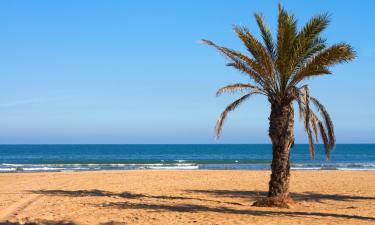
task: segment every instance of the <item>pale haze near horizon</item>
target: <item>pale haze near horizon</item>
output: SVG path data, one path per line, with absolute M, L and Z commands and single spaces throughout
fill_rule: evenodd
M 215 93 L 218 88 L 227 84 L 247 81 L 246 76 L 225 66 L 227 60 L 213 49 L 198 42 L 201 38 L 209 39 L 227 47 L 245 51 L 241 43 L 232 30 L 232 24 L 248 26 L 253 33 L 260 37 L 253 16 L 253 12 L 262 12 L 272 31 L 276 31 L 277 1 L 183 1 L 141 1 L 0 1 L 0 71 L 1 75 L 0 116 L 0 143 L 18 144 L 55 143 L 251 143 L 269 143 L 268 126 L 269 105 L 265 97 L 254 97 L 228 116 L 221 139 L 215 140 L 213 131 L 217 117 L 225 107 L 239 95 L 215 97 Z M 333 75 L 309 80 L 311 94 L 319 99 L 326 106 L 334 121 L 338 143 L 375 143 L 375 98 L 373 69 L 375 60 L 375 32 L 373 28 L 375 3 L 371 1 L 342 2 L 321 0 L 302 4 L 296 1 L 281 1 L 285 8 L 297 16 L 300 27 L 313 15 L 326 12 L 330 13 L 332 22 L 323 35 L 329 43 L 348 42 L 357 51 L 358 57 L 354 62 L 333 67 Z M 306 136 L 296 113 L 296 143 L 306 143 Z

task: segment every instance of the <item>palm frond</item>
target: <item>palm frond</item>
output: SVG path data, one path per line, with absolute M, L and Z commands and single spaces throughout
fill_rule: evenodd
M 267 48 L 267 49 L 273 60 L 276 58 L 275 48 L 275 44 L 273 40 L 272 35 L 268 26 L 265 22 L 262 15 L 259 13 L 255 13 L 255 15 L 256 21 L 261 32 L 263 40 Z
M 252 55 L 257 62 L 262 66 L 265 72 L 264 75 L 267 76 L 271 76 L 273 72 L 273 64 L 272 59 L 265 47 L 252 35 L 246 27 L 244 27 L 234 26 L 234 30 Z
M 300 91 L 300 90 L 293 86 L 292 88 L 291 86 L 290 98 L 295 100 L 297 103 L 299 111 L 299 117 L 300 121 L 304 120 L 305 113 L 304 110 L 304 106 Z
M 315 159 L 315 146 L 313 138 L 312 133 L 310 126 L 309 125 L 306 129 L 307 135 L 308 133 L 309 149 L 310 155 L 312 159 Z
M 287 87 L 294 87 L 295 83 L 293 83 L 295 77 L 307 63 L 311 61 L 313 56 L 314 56 L 321 51 L 326 48 L 325 44 L 326 40 L 321 38 L 316 38 L 308 47 L 308 49 L 305 49 L 304 52 L 300 52 L 300 50 L 296 50 L 301 54 L 296 58 L 293 61 L 291 68 L 293 68 L 290 77 L 289 75 L 288 83 Z M 320 72 L 323 74 L 326 74 L 331 72 L 326 68 Z
M 241 92 L 242 91 L 249 91 L 253 90 L 257 91 L 262 92 L 261 88 L 258 87 L 250 84 L 244 84 L 239 83 L 235 84 L 227 85 L 221 88 L 217 91 L 216 96 L 218 96 L 224 93 L 233 93 L 237 91 Z
M 246 27 L 241 27 L 235 26 L 234 29 L 238 36 L 242 41 L 256 61 L 260 68 L 260 74 L 264 83 L 263 87 L 270 93 L 275 93 L 277 88 L 277 84 L 274 75 L 274 65 L 272 57 L 269 53 L 267 49 L 252 35 Z
M 330 158 L 330 148 L 331 150 L 327 134 L 325 129 L 322 123 L 322 122 L 319 121 L 318 124 L 319 128 L 323 143 L 324 143 L 325 153 L 327 160 L 331 159 Z
M 329 149 L 331 149 L 335 147 L 336 141 L 334 130 L 334 126 L 330 116 L 329 114 L 323 105 L 316 99 L 312 97 L 310 97 L 310 98 L 313 103 L 318 109 L 321 115 L 324 120 L 327 131 L 328 142 L 329 146 L 328 144 Z
M 277 42 L 277 51 L 276 66 L 279 74 L 279 85 L 282 92 L 284 92 L 289 75 L 288 70 L 290 70 L 289 64 L 289 60 L 294 50 L 292 47 L 294 42 L 297 35 L 297 31 L 296 26 L 297 26 L 297 22 L 293 15 L 289 15 L 283 8 L 280 3 L 279 5 L 278 29 Z
M 262 86 L 264 86 L 264 80 L 260 73 L 261 72 L 263 72 L 257 63 L 251 59 L 240 53 L 230 49 L 220 46 L 217 45 L 211 41 L 207 40 L 202 40 L 203 43 L 212 46 L 218 50 L 219 52 L 223 54 L 228 58 L 232 60 L 232 62 L 226 65 L 231 66 L 250 76 L 254 81 Z
M 310 114 L 309 99 L 310 98 L 309 93 L 308 87 L 309 86 L 305 85 L 302 90 L 303 90 L 304 103 L 305 107 L 305 116 L 304 114 L 305 122 L 305 128 L 307 129 L 310 118 L 309 119 Z
M 312 17 L 307 23 L 301 30 L 298 34 L 298 39 L 299 39 L 306 43 L 310 43 L 319 36 L 320 33 L 326 28 L 330 21 L 329 19 L 329 15 L 327 14 L 323 14 Z
M 221 114 L 218 119 L 216 123 L 215 132 L 217 138 L 219 138 L 221 134 L 222 128 L 223 125 L 229 112 L 233 111 L 235 109 L 242 103 L 254 94 L 259 93 L 255 91 L 252 92 L 245 95 L 233 102 L 228 106 L 225 109 Z
M 288 13 L 279 3 L 279 12 L 277 24 L 277 35 L 273 38 L 272 33 L 259 12 L 254 15 L 262 37 L 261 42 L 245 27 L 234 26 L 234 30 L 247 49 L 250 54 L 244 54 L 234 50 L 220 46 L 208 40 L 202 40 L 206 44 L 212 46 L 229 59 L 228 65 L 248 75 L 255 84 L 233 84 L 220 88 L 216 94 L 231 93 L 236 91 L 248 93 L 228 106 L 221 114 L 216 124 L 215 131 L 217 138 L 221 133 L 222 127 L 227 115 L 252 95 L 256 93 L 266 95 L 271 104 L 281 106 L 288 104 L 295 100 L 298 104 L 300 119 L 303 123 L 308 136 L 309 150 L 312 158 L 315 158 L 315 146 L 314 141 L 319 142 L 319 134 L 324 145 L 326 156 L 330 158 L 330 150 L 334 148 L 336 143 L 333 124 L 329 114 L 323 105 L 317 100 L 310 96 L 308 86 L 296 87 L 301 82 L 308 78 L 320 75 L 331 74 L 330 67 L 337 64 L 347 62 L 355 58 L 356 54 L 350 45 L 343 43 L 337 44 L 327 47 L 326 40 L 320 36 L 330 22 L 328 14 L 323 14 L 312 17 L 301 29 L 297 31 L 297 21 L 293 15 Z
M 317 139 L 318 132 L 318 128 L 320 135 L 325 147 L 325 153 L 328 160 L 330 157 L 330 151 L 335 145 L 335 137 L 333 124 L 331 119 L 326 109 L 316 98 L 312 97 L 308 94 L 308 90 L 306 85 L 299 89 L 295 88 L 294 87 L 295 99 L 298 104 L 300 113 L 299 113 L 304 122 L 306 131 L 308 135 L 309 141 L 309 145 L 313 144 L 311 127 L 315 134 L 315 138 Z M 310 100 L 316 108 L 324 121 L 324 124 L 312 110 L 309 106 Z M 310 153 L 314 154 L 313 150 L 316 150 L 310 146 Z M 303 100 L 301 99 L 303 96 Z
M 309 95 L 309 90 L 307 85 L 306 85 L 301 89 L 303 90 L 302 94 L 303 92 L 304 114 L 304 119 L 305 129 L 308 135 L 309 147 L 310 154 L 312 159 L 315 159 L 315 146 L 312 134 L 311 126 L 313 117 L 312 116 L 312 112 L 309 105 L 310 96 Z M 316 129 L 315 127 L 314 132 Z M 316 133 L 315 134 L 317 137 Z
M 291 48 L 293 49 L 288 62 L 289 66 L 286 72 L 288 75 L 289 73 L 288 80 L 292 78 L 295 73 L 295 71 L 313 55 L 319 51 L 323 50 L 325 47 L 325 39 L 320 38 L 319 35 L 327 26 L 329 22 L 329 18 L 328 14 L 321 14 L 323 15 L 314 16 L 301 30 L 297 35 Z
M 315 135 L 315 139 L 317 143 L 318 141 L 318 131 L 317 124 L 319 120 L 317 118 L 311 110 L 310 111 L 310 124 L 312 128 Z
M 347 62 L 355 58 L 355 53 L 351 46 L 347 44 L 337 44 L 332 46 L 321 51 L 317 54 L 308 62 L 303 66 L 299 72 L 293 79 L 292 83 L 293 85 L 308 77 L 325 74 L 331 74 L 327 67 L 335 64 Z

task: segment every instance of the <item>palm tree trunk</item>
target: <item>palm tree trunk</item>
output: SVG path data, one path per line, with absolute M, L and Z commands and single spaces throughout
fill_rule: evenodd
M 292 103 L 284 104 L 279 104 L 271 103 L 271 113 L 269 119 L 270 122 L 269 133 L 272 143 L 272 147 L 273 157 L 271 167 L 272 172 L 271 177 L 269 184 L 269 188 L 268 197 L 273 197 L 278 199 L 282 201 L 289 201 L 289 192 L 290 170 L 290 149 L 294 142 L 294 112 Z
M 271 113 L 269 118 L 270 122 L 269 133 L 272 143 L 273 157 L 271 167 L 272 172 L 269 186 L 268 197 L 259 199 L 258 201 L 254 202 L 253 206 L 266 207 L 289 207 L 292 200 L 289 195 L 290 167 L 290 149 L 294 142 L 294 135 L 293 131 L 294 125 L 294 112 L 292 103 L 284 104 L 279 104 L 271 103 Z

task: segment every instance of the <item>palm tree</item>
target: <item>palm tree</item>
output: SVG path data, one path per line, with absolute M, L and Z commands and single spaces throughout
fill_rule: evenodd
M 299 114 L 307 133 L 311 157 L 315 158 L 314 138 L 317 142 L 319 133 L 323 143 L 327 159 L 329 159 L 331 149 L 335 148 L 335 137 L 333 124 L 325 107 L 315 98 L 309 95 L 309 88 L 305 82 L 310 78 L 321 75 L 331 74 L 329 67 L 333 65 L 349 61 L 355 59 L 355 53 L 350 45 L 343 43 L 327 46 L 325 39 L 320 37 L 321 32 L 326 28 L 329 22 L 329 16 L 325 14 L 314 16 L 299 30 L 297 30 L 297 21 L 294 16 L 290 14 L 279 4 L 278 26 L 277 37 L 275 42 L 268 27 L 259 13 L 254 14 L 256 21 L 262 35 L 263 43 L 255 38 L 246 27 L 235 26 L 234 30 L 245 46 L 250 55 L 246 55 L 234 50 L 220 46 L 208 40 L 201 40 L 206 44 L 213 46 L 231 61 L 226 65 L 233 67 L 246 75 L 250 78 L 250 83 L 240 83 L 228 85 L 219 89 L 217 95 L 224 93 L 240 92 L 245 94 L 225 108 L 217 121 L 215 132 L 218 138 L 220 136 L 223 124 L 228 114 L 252 96 L 258 94 L 266 96 L 271 106 L 271 112 L 269 118 L 269 135 L 271 139 L 273 157 L 271 167 L 272 172 L 269 184 L 268 197 L 253 203 L 257 206 L 269 206 L 288 207 L 292 200 L 289 195 L 290 165 L 290 150 L 294 143 L 294 114 L 293 101 L 298 103 Z

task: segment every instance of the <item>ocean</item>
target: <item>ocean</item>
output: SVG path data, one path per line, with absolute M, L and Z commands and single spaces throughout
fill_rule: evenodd
M 73 145 L 0 145 L 0 172 L 10 172 L 69 171 L 121 170 L 144 169 L 156 169 L 223 170 L 233 169 L 238 170 L 269 170 L 272 157 L 271 145 L 264 144 L 208 145 L 193 144 L 181 145 L 87 145 Z M 317 154 L 315 160 L 311 160 L 308 149 L 308 145 L 296 144 L 291 152 L 292 170 L 375 170 L 375 144 L 340 144 L 332 151 L 330 160 L 325 160 L 323 145 L 317 145 Z

